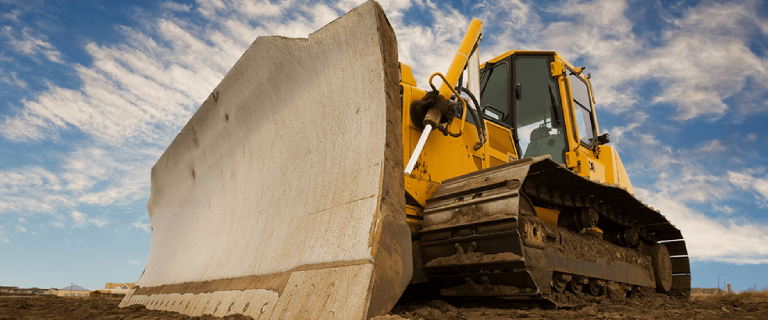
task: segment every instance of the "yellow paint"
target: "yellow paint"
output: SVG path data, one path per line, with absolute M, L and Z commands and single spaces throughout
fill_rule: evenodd
M 413 75 L 411 67 L 403 63 L 400 63 L 401 77 L 401 81 L 406 84 L 416 87 L 417 85 L 416 81 Z
M 453 88 L 454 88 L 466 65 L 472 49 L 476 43 L 482 29 L 482 22 L 477 19 L 473 19 L 470 24 L 466 33 L 457 51 L 445 76 L 448 81 L 440 86 L 439 92 L 444 98 L 449 99 Z
M 405 177 L 405 185 L 407 190 L 412 190 L 409 192 L 414 199 L 418 201 L 420 205 L 425 206 L 426 200 L 432 197 L 436 191 L 440 184 L 436 182 L 428 180 L 423 180 L 415 176 L 406 174 Z
M 537 215 L 544 223 L 552 225 L 557 225 L 558 217 L 560 211 L 559 210 L 537 207 L 535 207 L 536 213 Z
M 422 209 L 415 206 L 407 205 L 406 204 L 407 223 L 411 233 L 411 237 L 417 237 L 418 233 L 422 228 L 423 222 L 420 218 L 412 218 L 417 216 L 422 218 L 423 213 Z

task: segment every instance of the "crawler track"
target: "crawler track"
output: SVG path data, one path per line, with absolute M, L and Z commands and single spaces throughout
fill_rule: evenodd
M 579 176 L 545 156 L 519 160 L 444 181 L 424 210 L 424 228 L 420 233 L 427 276 L 442 286 L 441 294 L 446 296 L 489 297 L 542 302 L 560 306 L 572 305 L 581 293 L 596 295 L 611 294 L 626 295 L 635 287 L 660 288 L 654 269 L 668 271 L 656 273 L 666 277 L 670 294 L 689 295 L 690 271 L 685 243 L 680 232 L 663 215 L 639 201 L 632 194 L 616 186 L 594 182 Z M 558 226 L 546 225 L 536 215 L 535 206 L 560 210 Z M 654 258 L 662 246 L 667 249 L 671 258 Z M 595 232 L 595 226 L 603 233 Z M 662 267 L 656 265 L 663 260 Z

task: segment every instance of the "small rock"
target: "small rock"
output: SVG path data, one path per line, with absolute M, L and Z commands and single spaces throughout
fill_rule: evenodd
M 597 313 L 595 309 L 591 307 L 585 307 L 578 311 L 579 315 L 580 314 L 591 316 L 595 316 Z

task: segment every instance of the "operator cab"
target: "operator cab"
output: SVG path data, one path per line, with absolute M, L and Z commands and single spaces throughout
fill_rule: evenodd
M 508 53 L 486 63 L 481 72 L 480 82 L 481 112 L 487 120 L 511 129 L 519 155 L 524 158 L 549 154 L 555 162 L 565 164 L 565 154 L 568 150 L 568 141 L 561 93 L 565 93 L 570 100 L 569 90 L 562 90 L 558 77 L 554 77 L 552 73 L 555 52 L 517 52 Z M 592 108 L 587 82 L 566 65 L 565 73 L 572 88 L 577 125 L 581 142 L 586 146 L 593 145 L 595 138 L 595 129 Z

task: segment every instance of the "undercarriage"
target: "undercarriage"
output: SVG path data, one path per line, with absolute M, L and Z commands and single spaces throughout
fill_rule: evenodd
M 680 232 L 659 213 L 641 202 L 623 188 L 584 179 L 545 156 L 519 160 L 444 181 L 424 210 L 424 225 L 415 244 L 417 258 L 423 259 L 423 272 L 428 280 L 438 286 L 441 295 L 460 297 L 488 297 L 548 303 L 558 306 L 572 305 L 580 294 L 599 295 L 628 295 L 639 288 L 652 288 L 669 294 L 688 295 L 690 290 L 690 269 L 684 241 Z M 545 223 L 536 213 L 544 209 L 558 211 L 557 226 Z

